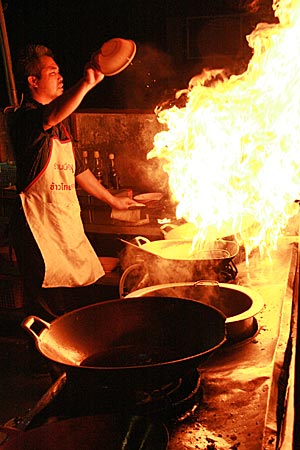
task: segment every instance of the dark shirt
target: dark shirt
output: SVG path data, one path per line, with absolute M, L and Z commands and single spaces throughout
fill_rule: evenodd
M 62 141 L 68 140 L 70 137 L 73 142 L 73 146 L 75 155 L 75 176 L 86 170 L 82 159 L 72 137 L 67 120 L 57 125 L 46 131 L 43 128 L 43 110 L 45 106 L 31 99 L 24 102 L 21 107 L 14 113 L 14 118 L 11 131 L 12 140 L 17 170 L 16 181 L 16 187 L 18 193 L 22 192 L 36 177 L 44 167 L 48 159 L 51 142 L 51 137 L 57 137 Z M 66 126 L 69 137 L 65 130 Z

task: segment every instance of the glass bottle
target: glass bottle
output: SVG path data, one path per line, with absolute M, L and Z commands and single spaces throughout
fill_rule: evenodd
M 89 168 L 88 159 L 88 151 L 83 151 L 82 153 L 83 161 L 85 169 L 88 169 Z
M 109 181 L 109 187 L 110 187 L 119 191 L 120 187 L 119 177 L 115 167 L 115 156 L 112 152 L 108 155 L 110 163 L 109 168 L 109 175 L 108 173 Z
M 102 162 L 100 156 L 99 151 L 94 151 L 94 164 L 93 169 L 92 171 L 94 175 L 101 184 L 103 184 L 103 173 Z

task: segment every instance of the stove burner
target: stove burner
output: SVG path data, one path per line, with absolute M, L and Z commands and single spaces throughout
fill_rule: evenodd
M 164 398 L 168 398 L 181 387 L 182 383 L 182 377 L 176 381 L 165 385 L 151 391 L 136 391 L 136 402 L 137 406 L 141 406 L 146 405 L 151 403 L 152 404 Z
M 197 408 L 202 399 L 202 389 L 199 370 L 194 370 L 182 378 L 166 385 L 156 388 L 150 392 L 138 390 L 139 391 L 121 390 L 108 386 L 85 387 L 78 385 L 74 382 L 67 379 L 67 375 L 63 374 L 49 390 L 44 399 L 44 404 L 40 402 L 38 413 L 33 417 L 27 429 L 34 428 L 50 421 L 61 420 L 90 415 L 125 412 L 124 414 L 131 414 L 135 415 L 153 417 L 165 420 L 173 419 L 182 420 L 184 416 L 188 415 Z
M 139 414 L 155 415 L 165 419 L 171 418 L 182 419 L 182 416 L 197 408 L 202 398 L 202 389 L 200 375 L 199 371 L 194 371 L 183 378 L 178 379 L 177 381 L 156 389 L 151 392 L 138 392 L 137 401 L 135 408 Z

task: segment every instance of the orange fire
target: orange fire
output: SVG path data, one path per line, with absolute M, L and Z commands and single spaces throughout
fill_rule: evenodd
M 247 255 L 257 246 L 263 254 L 276 248 L 278 239 L 291 217 L 298 213 L 298 204 L 294 201 L 299 198 L 300 179 L 300 0 L 273 0 L 274 15 L 279 23 L 260 23 L 246 39 L 253 50 L 253 55 L 245 73 L 226 77 L 223 71 L 207 70 L 192 79 L 187 90 L 187 101 L 183 108 L 175 107 L 157 111 L 157 119 L 166 126 L 154 137 L 154 147 L 148 154 L 148 158 L 158 157 L 163 160 L 164 170 L 168 173 L 170 190 L 177 204 L 176 215 L 195 225 L 198 231 L 193 243 L 202 245 L 205 241 L 224 236 L 235 235 L 240 243 L 244 245 Z M 208 85 L 207 81 L 212 79 L 216 81 Z

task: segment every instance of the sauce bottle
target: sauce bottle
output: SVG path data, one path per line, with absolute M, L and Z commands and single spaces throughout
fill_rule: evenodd
M 108 177 L 109 187 L 114 189 L 119 190 L 120 188 L 120 186 L 119 177 L 115 167 L 115 155 L 112 153 L 111 152 L 108 156 L 110 161 Z
M 88 169 L 89 168 L 88 161 L 88 151 L 83 151 L 82 154 L 84 165 L 85 169 Z
M 94 175 L 101 184 L 103 184 L 104 179 L 103 175 L 103 171 L 102 162 L 100 156 L 99 151 L 94 151 L 94 164 L 93 169 L 92 171 Z

